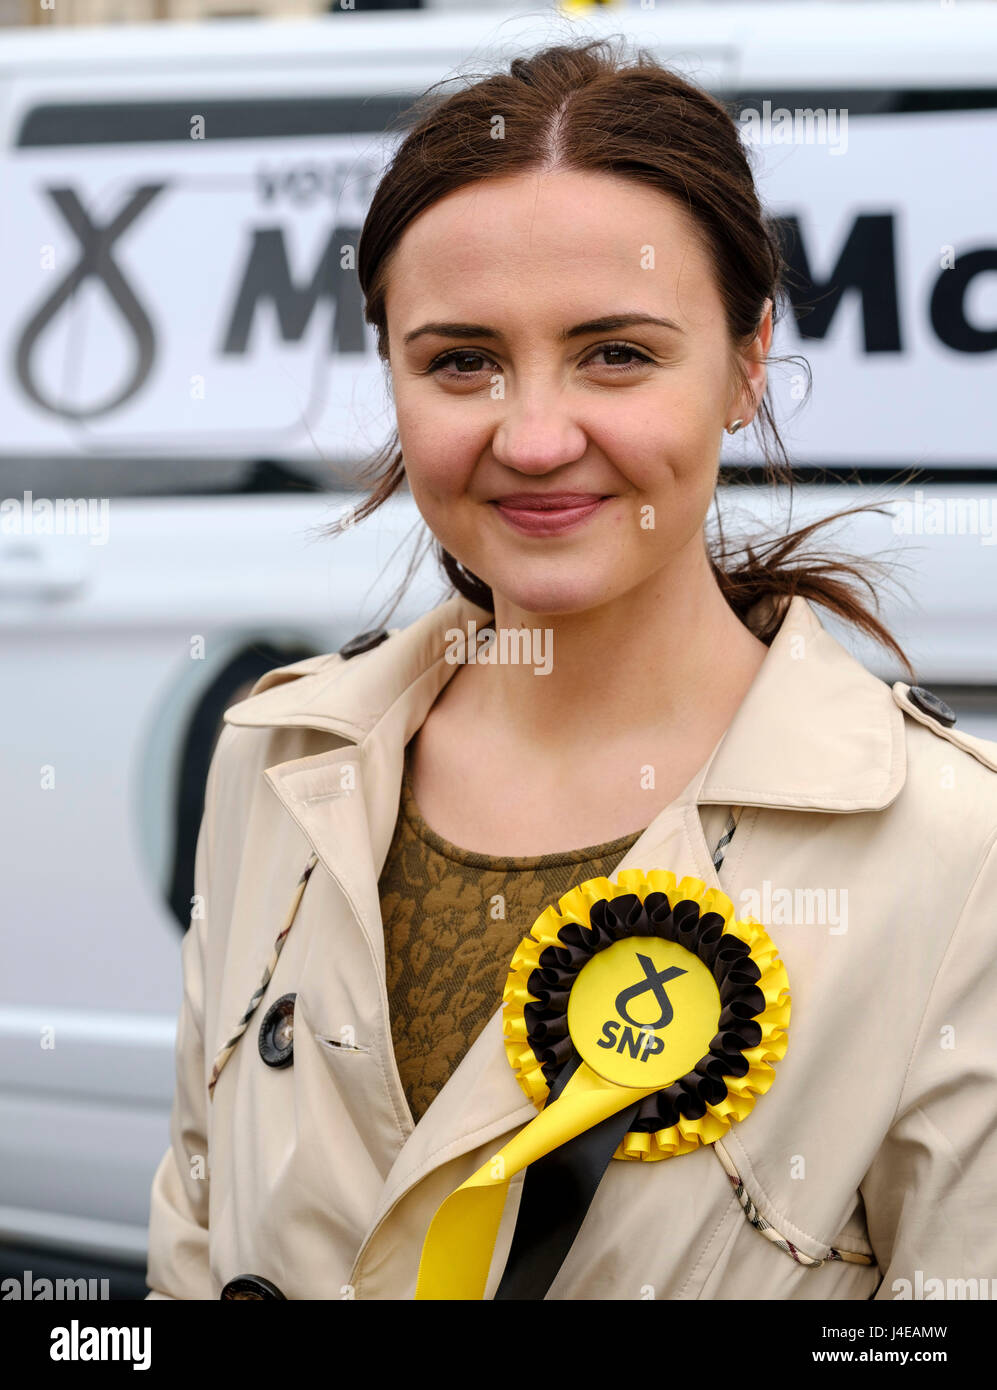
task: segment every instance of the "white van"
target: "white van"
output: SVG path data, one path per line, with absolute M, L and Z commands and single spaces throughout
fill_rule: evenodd
M 784 324 L 776 352 L 805 354 L 815 376 L 811 402 L 798 410 L 803 375 L 790 363 L 773 380 L 800 477 L 792 521 L 878 496 L 895 502 L 839 532 L 842 547 L 898 555 L 910 596 L 885 594 L 883 617 L 915 660 L 920 680 L 955 707 L 961 728 L 997 738 L 997 457 L 991 424 L 997 360 L 997 8 L 989 4 L 915 5 L 671 5 L 594 14 L 582 23 L 485 11 L 331 17 L 322 20 L 0 32 L 0 335 L 0 594 L 4 965 L 0 1008 L 0 1272 L 112 1273 L 112 1294 L 142 1294 L 150 1177 L 167 1144 L 180 959 L 205 771 L 222 712 L 265 668 L 340 644 L 373 625 L 401 577 L 418 516 L 404 495 L 355 532 L 322 544 L 314 530 L 352 504 L 355 467 L 388 433 L 387 396 L 353 275 L 340 269 L 340 246 L 356 244 L 368 199 L 407 102 L 441 77 L 484 67 L 573 33 L 626 33 L 728 99 L 759 162 L 762 197 L 791 231 L 799 313 Z M 723 508 L 783 526 L 783 494 L 740 486 L 758 474 L 750 440 L 731 441 Z M 388 621 L 400 627 L 444 595 L 443 581 L 427 560 Z M 886 657 L 828 621 L 880 675 L 896 676 Z M 916 466 L 920 480 L 898 492 L 889 480 Z

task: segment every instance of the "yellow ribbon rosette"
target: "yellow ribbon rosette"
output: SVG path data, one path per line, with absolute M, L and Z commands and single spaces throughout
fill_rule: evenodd
M 543 1191 L 555 1207 L 565 1192 L 594 1191 L 608 1158 L 655 1161 L 712 1143 L 746 1115 L 774 1081 L 773 1063 L 785 1054 L 791 1000 L 785 968 L 761 923 L 736 919 L 730 898 L 699 880 L 661 870 L 620 870 L 617 885 L 600 876 L 575 886 L 541 914 L 514 954 L 503 997 L 505 1049 L 518 1081 L 541 1112 L 439 1206 L 423 1244 L 416 1299 L 482 1299 L 510 1179 L 530 1164 L 506 1273 L 496 1297 L 519 1297 L 516 1288 L 535 1286 L 536 1277 L 521 1274 L 529 1262 L 531 1230 L 521 1230 L 524 1206 L 535 1216 L 542 1208 L 525 1198 L 532 1173 L 545 1173 Z M 561 1216 L 536 1238 L 550 1269 L 555 1270 L 584 1214 Z

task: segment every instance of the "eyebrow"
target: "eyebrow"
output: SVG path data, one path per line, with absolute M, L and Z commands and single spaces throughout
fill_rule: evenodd
M 589 320 L 562 331 L 559 338 L 563 341 L 593 333 L 613 332 L 633 326 L 652 325 L 664 327 L 682 334 L 684 330 L 674 321 L 644 313 L 626 313 Z M 452 339 L 469 338 L 496 340 L 502 336 L 499 332 L 485 325 L 469 323 L 430 322 L 406 334 L 402 342 L 407 345 L 422 336 L 431 335 Z

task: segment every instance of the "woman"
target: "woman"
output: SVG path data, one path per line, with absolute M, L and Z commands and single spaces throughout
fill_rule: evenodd
M 527 1296 L 559 1298 L 891 1298 L 997 1271 L 997 1038 L 991 1002 L 997 989 L 997 745 L 953 730 L 950 710 L 921 687 L 876 679 L 824 630 L 819 603 L 904 655 L 843 579 L 845 564 L 784 563 L 805 532 L 735 562 L 703 536 L 723 432 L 771 422 L 764 390 L 781 261 L 732 120 L 713 99 L 643 57 L 631 64 L 600 43 L 546 50 L 423 109 L 377 189 L 360 241 L 359 277 L 393 389 L 400 443 L 358 516 L 369 514 L 406 477 L 457 593 L 405 629 L 362 634 L 344 649 L 271 672 L 228 712 L 211 768 L 198 847 L 195 908 L 186 941 L 172 1141 L 153 1182 L 148 1281 L 154 1298 L 412 1298 L 433 1213 L 539 1113 L 507 1056 L 500 1003 L 514 951 L 544 910 L 583 881 L 659 869 L 721 893 L 772 935 L 792 991 L 785 1054 L 739 1121 L 660 1162 L 648 1126 L 617 1132 L 583 1198 L 563 1218 L 561 1260 L 541 1251 L 553 1219 L 520 1171 L 510 1185 L 483 1296 L 511 1296 L 502 1271 L 515 1252 L 536 1264 Z

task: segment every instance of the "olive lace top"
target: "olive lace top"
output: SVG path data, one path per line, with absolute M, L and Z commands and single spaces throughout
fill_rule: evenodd
M 513 953 L 545 907 L 554 904 L 574 884 L 596 876 L 610 875 L 643 830 L 602 844 L 532 857 L 514 856 L 494 857 L 461 848 L 441 837 L 422 819 L 411 788 L 411 743 L 406 747 L 399 813 L 393 838 L 378 884 L 384 931 L 388 995 L 393 1045 L 400 1076 L 414 1121 L 418 1121 L 499 1006 Z

